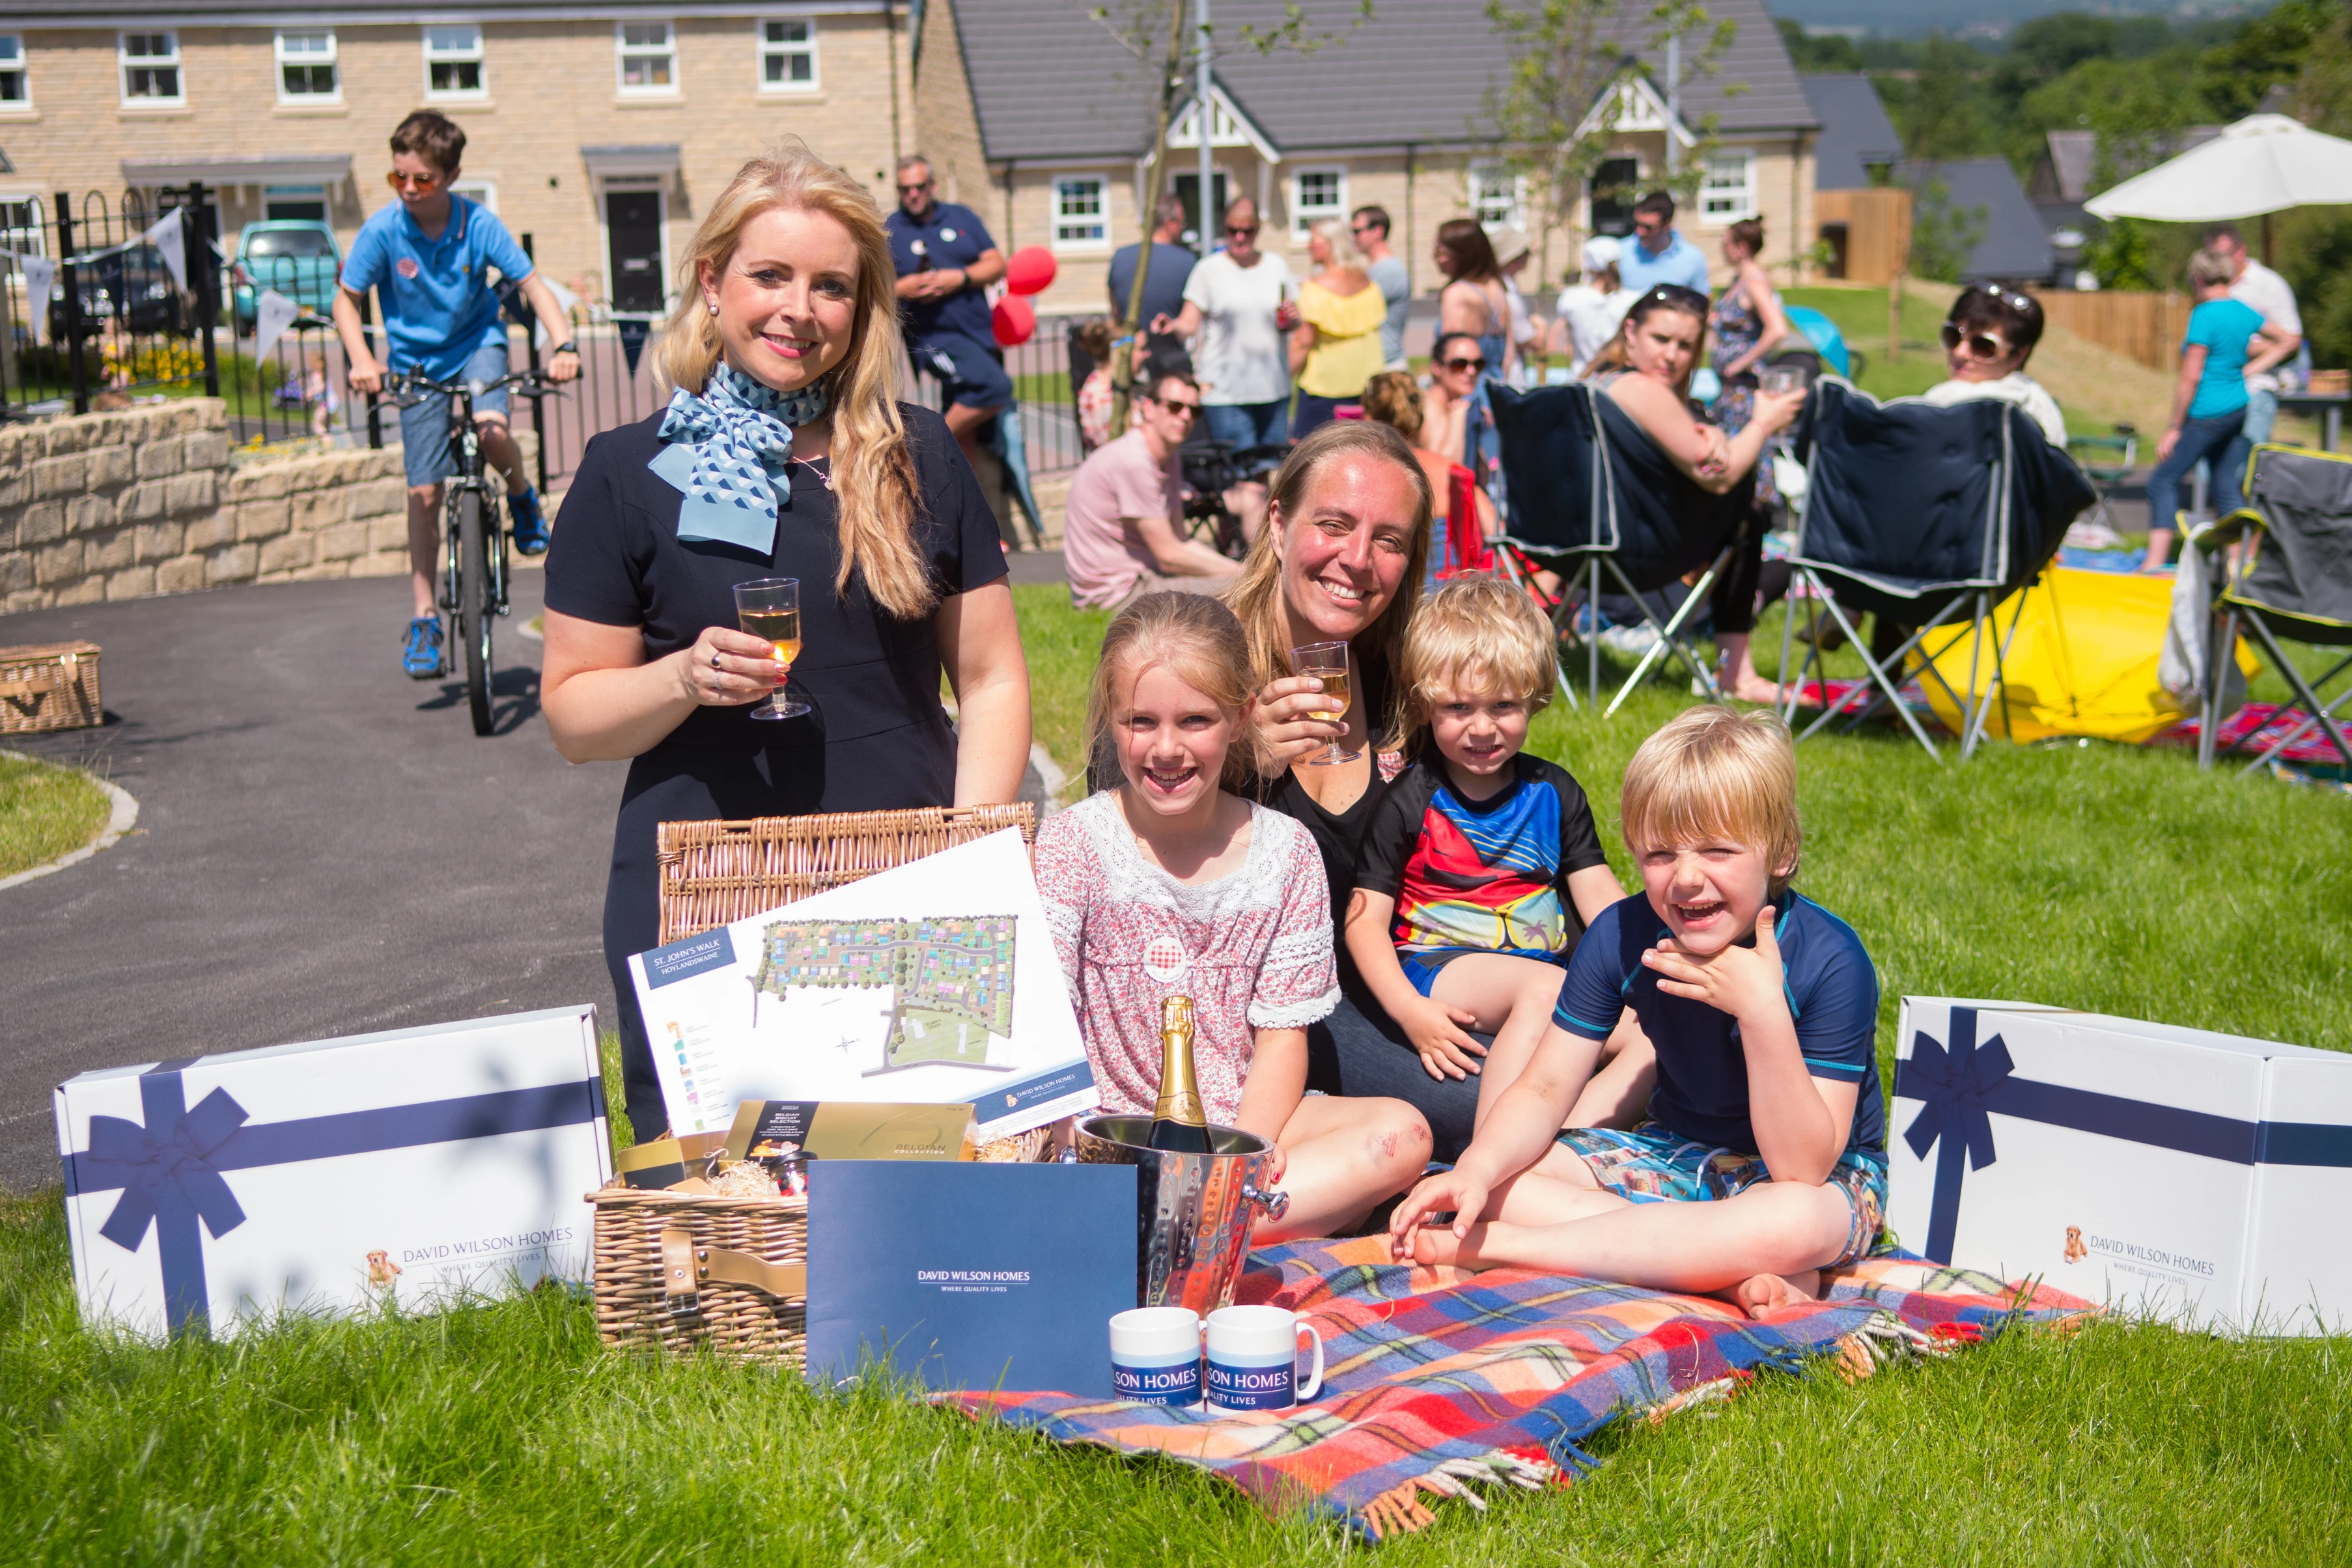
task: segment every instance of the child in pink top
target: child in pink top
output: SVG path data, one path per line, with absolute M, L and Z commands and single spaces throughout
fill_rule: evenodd
M 1350 1227 L 1419 1176 L 1432 1143 L 1425 1121 L 1403 1100 L 1307 1096 L 1307 1026 L 1330 1014 L 1339 997 L 1325 870 L 1313 840 L 1297 821 L 1229 792 L 1251 774 L 1252 668 L 1240 625 L 1220 601 L 1165 591 L 1143 595 L 1111 622 L 1090 697 L 1089 734 L 1115 747 L 1123 782 L 1049 819 L 1036 838 L 1036 876 L 1107 1111 L 1148 1115 L 1155 1106 L 1160 1065 L 1160 1000 L 1172 994 L 1193 998 L 1197 1082 L 1211 1121 L 1258 1134 L 1276 1145 L 1267 1176 L 1291 1196 L 1285 1220 L 1257 1227 L 1264 1241 L 1330 1235 Z

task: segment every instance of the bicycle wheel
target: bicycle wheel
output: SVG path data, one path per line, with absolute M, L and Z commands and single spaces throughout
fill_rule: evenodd
M 485 500 L 479 490 L 467 489 L 457 497 L 460 553 L 461 559 L 457 599 L 458 638 L 463 647 L 469 709 L 476 735 L 490 735 L 493 726 L 489 683 L 492 670 L 491 626 Z

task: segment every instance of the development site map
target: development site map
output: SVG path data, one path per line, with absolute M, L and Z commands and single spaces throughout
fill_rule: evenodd
M 792 989 L 888 988 L 893 995 L 879 1065 L 863 1071 L 865 1078 L 935 1063 L 1003 1072 L 1013 1069 L 987 1061 L 990 1037 L 1011 1035 L 1017 924 L 1012 914 L 906 920 L 829 920 L 777 921 L 765 926 L 752 986 L 753 1024 L 761 993 L 785 998 Z

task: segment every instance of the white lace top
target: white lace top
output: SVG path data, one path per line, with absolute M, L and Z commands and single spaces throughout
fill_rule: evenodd
M 1213 882 L 1188 886 L 1143 858 L 1111 792 L 1103 792 L 1049 819 L 1037 835 L 1035 862 L 1038 883 L 1107 1112 L 1148 1114 L 1155 1106 L 1160 1070 L 1161 1000 L 1174 994 L 1193 998 L 1198 1085 L 1211 1121 L 1232 1125 L 1255 1048 L 1254 1028 L 1303 1027 L 1331 1014 L 1339 997 L 1327 876 L 1313 837 L 1292 817 L 1252 804 L 1247 856 L 1240 869 Z

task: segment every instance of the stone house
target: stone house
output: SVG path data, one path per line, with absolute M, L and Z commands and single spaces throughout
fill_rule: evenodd
M 598 7 L 555 0 L 497 0 L 445 13 L 380 0 L 321 6 L 282 0 L 169 0 L 134 6 L 104 0 L 0 0 L 0 224 L 25 243 L 28 204 L 52 205 L 56 192 L 114 194 L 202 180 L 219 188 L 225 243 L 247 222 L 271 217 L 327 219 L 347 246 L 368 213 L 386 203 L 387 136 L 401 118 L 419 106 L 444 110 L 468 132 L 461 188 L 533 241 L 549 276 L 621 312 L 656 312 L 674 283 L 672 267 L 705 207 L 746 156 L 790 136 L 855 173 L 888 205 L 892 162 L 912 138 L 908 17 L 900 0 L 828 0 Z
M 1308 55 L 1230 46 L 1214 63 L 1209 128 L 1213 174 L 1211 205 L 1244 194 L 1257 196 L 1266 226 L 1260 243 L 1304 268 L 1306 225 L 1373 203 L 1391 213 L 1394 242 L 1422 293 L 1441 282 L 1429 258 L 1437 226 L 1457 216 L 1518 224 L 1534 237 L 1541 270 L 1522 278 L 1528 294 L 1547 299 L 1589 232 L 1628 232 L 1625 205 L 1582 199 L 1568 213 L 1541 212 L 1524 184 L 1500 169 L 1485 105 L 1508 58 L 1483 9 L 1469 0 L 1380 0 L 1367 21 L 1345 0 L 1311 0 L 1308 25 L 1332 40 Z M 1094 312 L 1105 308 L 1109 254 L 1137 237 L 1156 107 L 1150 69 L 1076 0 L 927 0 L 921 10 L 913 94 L 914 139 L 937 165 L 946 195 L 979 210 L 1003 248 L 1046 244 L 1060 265 L 1041 311 Z M 1768 224 L 1767 264 L 1784 280 L 1797 278 L 1796 252 L 1812 242 L 1815 116 L 1761 0 L 1713 0 L 1710 9 L 1736 30 L 1711 74 L 1688 76 L 1670 95 L 1664 56 L 1637 48 L 1644 7 L 1627 5 L 1618 25 L 1639 70 L 1619 108 L 1614 160 L 1597 183 L 1604 191 L 1654 180 L 1675 153 L 1706 158 L 1698 200 L 1685 205 L 1676 226 L 1714 257 L 1724 226 L 1757 216 Z M 1188 91 L 1171 133 L 1174 189 L 1197 211 L 1199 119 Z M 1272 0 L 1218 0 L 1213 21 L 1230 41 L 1242 23 L 1278 26 L 1283 8 Z

